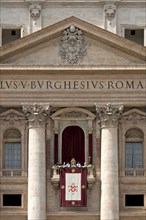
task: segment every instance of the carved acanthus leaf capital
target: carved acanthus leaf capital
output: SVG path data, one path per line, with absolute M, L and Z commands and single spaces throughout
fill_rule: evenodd
M 111 104 L 109 102 L 109 104 L 102 106 L 98 106 L 98 104 L 95 104 L 96 108 L 96 111 L 99 118 L 99 123 L 100 121 L 101 128 L 108 127 L 118 127 L 118 121 L 120 118 L 122 114 L 123 110 L 123 105 L 119 105 Z
M 49 115 L 50 111 L 50 105 L 48 104 L 36 104 L 36 103 L 32 105 L 27 104 L 23 104 L 22 107 L 23 113 L 24 111 L 25 116 L 29 122 L 29 126 L 33 126 L 38 127 L 44 126 L 47 119 Z

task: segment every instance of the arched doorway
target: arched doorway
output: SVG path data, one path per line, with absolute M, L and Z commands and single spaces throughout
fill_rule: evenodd
M 84 131 L 78 126 L 69 126 L 65 128 L 62 134 L 62 162 L 70 162 L 73 157 L 74 157 L 77 162 L 79 162 L 83 165 L 85 161 L 85 140 Z

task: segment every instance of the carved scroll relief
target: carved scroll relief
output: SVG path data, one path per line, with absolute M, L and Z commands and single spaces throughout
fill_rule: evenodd
M 30 16 L 30 32 L 32 33 L 37 31 L 41 29 L 42 27 L 42 19 L 41 12 L 42 8 L 41 5 L 37 4 L 32 4 L 29 6 Z

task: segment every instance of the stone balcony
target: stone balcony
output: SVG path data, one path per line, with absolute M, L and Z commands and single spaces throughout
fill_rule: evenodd
M 146 170 L 144 169 L 125 169 L 125 176 L 129 176 L 131 177 L 134 176 L 132 177 L 146 176 Z
M 127 169 L 120 171 L 119 175 L 120 181 L 121 183 L 126 184 L 136 184 L 145 185 L 146 171 L 146 169 L 140 168 L 138 169 Z
M 27 170 L 17 169 L 4 169 L 0 170 L 0 177 L 27 177 Z
M 135 177 L 146 177 L 146 169 L 142 168 L 130 168 L 122 170 L 120 172 L 120 177 L 132 177 L 130 178 Z
M 63 167 L 58 165 L 54 165 L 52 168 L 53 172 L 52 178 L 51 179 L 52 183 L 54 186 L 54 187 L 58 189 L 59 188 L 60 180 L 60 169 L 64 168 Z M 80 168 L 85 168 L 87 169 L 87 181 L 89 190 L 91 188 L 92 188 L 95 182 L 94 166 L 91 164 L 90 164 L 85 167 L 84 166 Z

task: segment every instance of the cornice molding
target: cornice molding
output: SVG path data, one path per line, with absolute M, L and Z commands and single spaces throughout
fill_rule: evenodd
M 72 1 L 68 0 L 61 1 L 63 0 L 38 0 L 40 1 L 34 0 L 1 0 L 1 6 L 6 6 L 11 7 L 13 6 L 18 7 L 23 6 L 27 6 L 31 3 L 34 4 L 38 3 L 43 6 L 47 6 L 47 5 L 52 7 L 56 7 L 56 5 L 59 7 L 69 6 L 72 7 L 72 6 L 79 7 L 86 7 L 88 6 L 93 7 L 96 5 L 98 5 L 98 7 L 102 7 L 106 4 L 113 4 L 114 2 L 114 5 L 123 6 L 137 7 L 141 7 L 145 6 L 145 0 L 119 0 L 115 1 L 107 0 L 108 1 L 102 0 L 76 0 Z
M 85 67 L 75 66 L 50 66 L 26 65 L 28 66 L 22 65 L 11 65 L 3 64 L 5 65 L 0 65 L 1 73 L 2 74 L 14 74 L 18 73 L 22 75 L 27 75 L 25 74 L 30 73 L 33 75 L 40 74 L 40 72 L 43 74 L 67 74 L 73 74 L 75 71 L 77 75 L 78 74 L 84 73 L 85 74 L 101 73 L 105 73 L 110 75 L 111 73 L 113 74 L 115 73 L 116 74 L 120 72 L 122 74 L 132 74 L 136 73 L 137 75 L 140 74 L 145 74 L 146 72 L 146 66 L 142 64 L 141 65 L 125 66 L 117 66 L 119 65 L 113 66 L 103 65 L 91 67 L 90 66 Z

